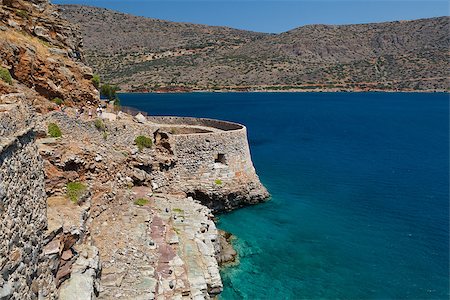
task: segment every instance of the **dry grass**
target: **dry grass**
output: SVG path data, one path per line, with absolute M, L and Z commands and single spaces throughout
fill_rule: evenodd
M 30 35 L 22 31 L 12 30 L 6 31 L 0 31 L 0 40 L 3 40 L 7 42 L 21 46 L 29 45 L 33 46 L 36 51 L 40 56 L 44 56 L 48 57 L 50 54 L 48 48 L 42 42 L 39 38 Z

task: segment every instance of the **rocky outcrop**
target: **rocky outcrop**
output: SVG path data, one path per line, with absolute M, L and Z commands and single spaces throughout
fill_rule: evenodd
M 226 232 L 222 230 L 219 230 L 219 241 L 220 249 L 219 254 L 217 257 L 217 262 L 221 265 L 232 264 L 236 263 L 237 256 L 237 252 L 236 251 L 233 247 L 232 245 L 232 241 L 234 237 L 231 233 Z
M 98 97 L 98 93 L 91 82 L 92 70 L 83 64 L 82 42 L 73 26 L 61 19 L 54 7 L 44 0 L 25 1 L 20 0 L 16 1 L 2 1 L 0 8 L 0 66 L 8 69 L 17 85 L 23 85 L 31 89 L 44 98 L 51 100 L 56 97 L 63 99 L 67 104 L 90 101 L 94 102 Z
M 184 296 L 206 299 L 213 297 L 223 291 L 219 271 L 219 263 L 235 260 L 236 254 L 219 234 L 213 220 L 212 210 L 223 211 L 246 205 L 263 201 L 268 194 L 256 175 L 248 149 L 245 129 L 242 125 L 212 120 L 171 118 L 165 119 L 145 118 L 138 120 L 122 113 L 113 120 L 103 119 L 100 131 L 95 125 L 95 121 L 83 116 L 79 119 L 72 117 L 70 109 L 66 114 L 57 112 L 46 115 L 40 121 L 40 130 L 44 131 L 49 122 L 58 124 L 62 132 L 62 138 L 54 139 L 44 138 L 39 140 L 39 149 L 45 161 L 46 187 L 49 211 L 49 228 L 58 219 L 67 232 L 74 227 L 84 236 L 84 240 L 97 247 L 103 265 L 98 298 L 103 299 L 150 299 L 159 297 L 174 298 Z M 74 205 L 65 198 L 66 185 L 72 181 L 82 182 L 89 190 L 89 199 Z M 139 150 L 133 140 L 140 135 L 152 137 L 153 147 Z M 196 194 L 196 189 L 211 190 L 210 195 Z M 203 142 L 209 139 L 209 147 Z M 255 194 L 249 193 L 253 186 Z M 77 225 L 80 221 L 86 226 Z
M 99 253 L 97 247 L 83 244 L 75 248 L 79 254 L 78 258 L 74 261 L 71 267 L 70 277 L 62 284 L 59 290 L 58 298 L 62 300 L 95 299 L 98 294 L 99 286 L 98 277 L 99 279 L 100 261 Z M 69 258 L 72 254 L 68 254 Z

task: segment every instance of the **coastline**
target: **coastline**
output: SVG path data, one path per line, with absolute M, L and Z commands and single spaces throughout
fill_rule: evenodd
M 450 90 L 384 90 L 380 89 L 366 90 L 345 90 L 337 89 L 339 90 L 331 89 L 298 89 L 276 90 L 265 89 L 259 90 L 236 90 L 232 89 L 214 90 L 207 90 L 200 90 L 178 91 L 148 91 L 130 90 L 126 90 L 120 91 L 120 94 L 126 94 L 124 93 L 133 94 L 176 94 L 199 93 L 446 93 L 450 93 Z
M 296 74 L 278 62 L 271 62 L 271 75 L 254 81 L 254 73 L 245 73 L 252 80 L 239 80 L 233 73 L 223 74 L 221 68 L 208 70 L 206 81 L 193 47 L 194 74 L 184 70 L 180 63 L 174 79 L 165 80 L 173 65 L 170 61 L 150 77 L 120 70 L 130 59 L 116 59 L 114 72 L 126 76 L 115 81 L 124 89 L 120 96 L 125 106 L 129 97 L 131 106 L 118 108 L 115 90 L 86 64 L 83 40 L 77 29 L 60 17 L 60 11 L 47 0 L 0 1 L 0 45 L 3 59 L 0 64 L 0 299 L 223 299 L 238 298 L 370 298 L 384 296 L 421 298 L 449 294 L 445 282 L 448 269 L 439 257 L 449 253 L 440 229 L 446 219 L 444 205 L 440 202 L 448 184 L 443 166 L 447 157 L 449 77 L 444 64 L 436 64 L 435 54 L 427 46 L 425 58 L 437 70 L 443 67 L 442 77 L 432 77 L 422 60 L 403 65 L 408 72 L 398 74 L 389 62 L 397 57 L 380 57 L 374 65 L 351 65 L 346 76 L 340 67 L 286 80 L 275 79 Z M 242 66 L 253 68 L 258 77 L 262 58 L 249 61 L 232 59 L 238 73 Z M 256 172 L 257 163 L 270 180 L 273 199 Z M 357 73 L 375 67 L 375 77 Z M 146 67 L 167 62 L 146 60 Z M 328 77 L 325 73 L 338 71 L 339 77 Z M 421 29 L 418 31 L 434 38 L 436 35 Z M 401 101 L 387 99 L 397 93 Z M 249 145 L 255 148 L 255 165 Z M 229 75 L 233 80 L 215 80 Z M 110 101 L 104 102 L 100 95 L 107 95 Z

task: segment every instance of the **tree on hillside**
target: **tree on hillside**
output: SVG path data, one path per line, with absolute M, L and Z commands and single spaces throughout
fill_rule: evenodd
M 114 101 L 114 105 L 118 106 L 119 104 L 120 106 L 120 100 L 117 94 L 117 90 L 118 91 L 121 89 L 119 87 L 115 85 L 105 84 L 103 85 L 102 85 L 100 89 L 100 93 L 101 97 L 108 99 L 110 101 Z

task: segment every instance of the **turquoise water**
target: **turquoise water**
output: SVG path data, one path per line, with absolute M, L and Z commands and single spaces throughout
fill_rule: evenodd
M 254 93 L 200 94 L 121 94 L 123 104 L 136 107 L 155 115 L 178 115 L 212 117 L 244 123 L 248 128 L 250 145 L 255 166 L 261 179 L 272 194 L 272 200 L 265 204 L 242 209 L 220 217 L 219 227 L 237 235 L 235 244 L 240 254 L 240 266 L 224 269 L 222 273 L 225 286 L 221 299 L 298 299 L 302 298 L 381 299 L 448 299 L 449 295 L 449 100 L 447 94 L 369 93 Z

